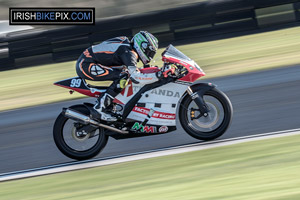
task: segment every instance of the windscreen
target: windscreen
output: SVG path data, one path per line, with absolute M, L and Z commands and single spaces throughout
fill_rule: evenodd
M 192 60 L 177 49 L 172 45 L 170 44 L 162 54 L 162 56 L 171 57 L 173 57 L 178 58 L 182 60 L 190 61 Z

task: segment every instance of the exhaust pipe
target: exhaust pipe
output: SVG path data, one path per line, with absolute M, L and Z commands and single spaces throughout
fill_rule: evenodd
M 85 125 L 90 124 L 98 126 L 112 131 L 117 132 L 121 134 L 128 134 L 129 132 L 124 130 L 120 130 L 116 128 L 103 124 L 100 123 L 90 118 L 90 117 L 80 113 L 72 109 L 68 108 L 64 108 L 63 111 L 63 115 L 69 118 L 74 120 L 78 120 L 85 124 Z

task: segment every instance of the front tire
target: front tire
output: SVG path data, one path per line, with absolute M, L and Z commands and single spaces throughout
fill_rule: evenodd
M 77 122 L 66 117 L 61 113 L 60 113 L 55 122 L 53 130 L 53 135 L 55 143 L 59 150 L 65 155 L 70 158 L 78 160 L 84 160 L 89 159 L 99 154 L 102 149 L 106 146 L 108 140 L 108 136 L 104 132 L 104 128 L 99 128 L 96 130 L 88 133 L 84 136 L 78 136 L 76 130 L 75 124 Z M 89 115 L 88 109 L 83 106 L 78 106 L 71 108 L 83 114 Z
M 225 133 L 231 123 L 233 111 L 231 103 L 228 97 L 218 89 L 214 88 L 204 93 L 203 98 L 206 105 L 210 110 L 207 117 L 202 116 L 197 119 L 193 119 L 191 115 L 191 109 L 198 109 L 198 107 L 191 97 L 187 94 L 182 101 L 179 111 L 179 116 L 181 124 L 183 128 L 188 134 L 197 139 L 202 140 L 212 140 L 219 137 Z M 201 113 L 199 111 L 195 111 L 195 117 Z

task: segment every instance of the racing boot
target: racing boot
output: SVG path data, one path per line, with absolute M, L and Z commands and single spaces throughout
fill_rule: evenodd
M 104 120 L 107 121 L 115 121 L 118 119 L 114 116 L 113 116 L 109 113 L 110 111 L 110 106 L 111 106 L 115 96 L 116 96 L 121 92 L 122 88 L 120 88 L 119 79 L 117 79 L 113 81 L 113 82 L 107 89 L 106 93 L 98 98 L 97 103 L 94 107 L 95 112 L 91 114 L 93 118 Z
M 94 110 L 97 111 L 97 114 L 94 113 L 93 117 L 100 118 L 101 120 L 108 121 L 117 121 L 117 118 L 113 116 L 109 113 L 108 112 L 109 109 L 108 109 L 114 99 L 114 97 L 113 97 L 107 93 L 105 93 L 102 97 L 98 99 L 97 103 L 94 107 Z

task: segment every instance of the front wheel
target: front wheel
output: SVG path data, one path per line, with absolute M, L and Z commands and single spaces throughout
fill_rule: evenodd
M 102 149 L 106 146 L 108 140 L 108 136 L 104 132 L 104 128 L 91 128 L 90 130 L 88 126 L 85 130 L 87 131 L 79 131 L 84 125 L 77 122 L 66 117 L 61 113 L 57 118 L 54 125 L 53 131 L 53 135 L 55 143 L 58 148 L 62 153 L 70 158 L 78 160 L 83 160 L 91 158 L 99 154 Z M 89 115 L 88 109 L 83 106 L 78 106 L 71 108 L 83 114 Z
M 197 118 L 200 114 L 200 112 L 196 110 L 199 108 L 188 94 L 182 101 L 179 111 L 179 116 L 181 124 L 183 128 L 188 134 L 197 139 L 204 140 L 212 140 L 223 135 L 231 123 L 233 110 L 231 103 L 227 96 L 222 92 L 215 88 L 213 88 L 205 93 L 203 96 L 204 101 L 209 110 L 208 115 Z

